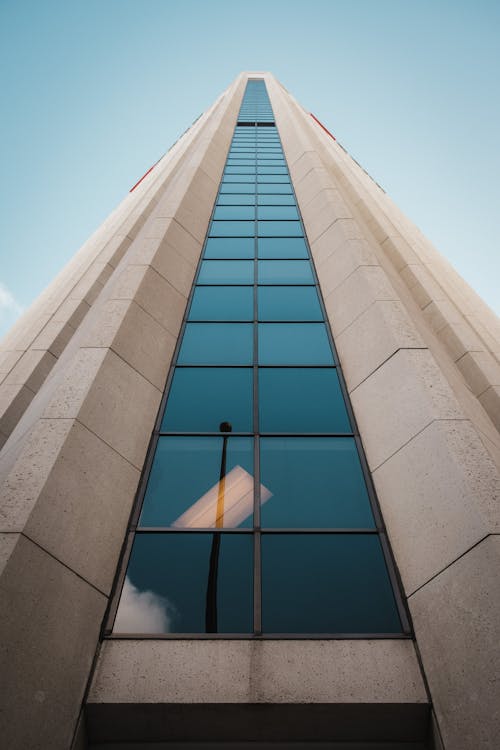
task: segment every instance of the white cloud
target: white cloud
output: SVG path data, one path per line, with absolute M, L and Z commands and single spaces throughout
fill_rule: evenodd
M 176 613 L 175 607 L 169 603 L 167 599 L 156 594 L 152 591 L 140 591 L 126 576 L 124 585 L 114 625 L 114 632 L 123 633 L 166 633 L 170 632 L 172 621 Z

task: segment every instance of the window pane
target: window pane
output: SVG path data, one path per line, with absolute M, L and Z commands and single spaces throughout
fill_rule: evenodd
M 353 438 L 301 437 L 284 438 L 261 438 L 260 446 L 261 481 L 271 495 L 261 506 L 261 526 L 271 528 L 374 528 L 373 517 L 355 443 Z
M 223 186 L 229 186 L 230 188 L 229 192 L 237 192 L 231 188 L 233 186 L 242 185 L 246 186 L 245 190 L 255 189 L 255 185 L 254 178 L 244 175 L 228 175 L 227 177 L 223 177 L 223 180 L 221 184 L 221 191 Z
M 260 183 L 289 183 L 289 178 L 287 174 L 280 175 L 264 174 L 259 174 L 257 177 L 257 181 Z
M 305 259 L 309 257 L 306 244 L 304 238 L 287 238 L 278 237 L 274 238 L 258 238 L 258 257 L 265 259 L 280 259 L 297 258 Z
M 174 375 L 161 428 L 165 432 L 218 432 L 222 421 L 231 423 L 233 432 L 248 432 L 252 430 L 253 419 L 252 394 L 253 373 L 251 368 L 202 368 L 176 368 Z
M 254 279 L 254 265 L 253 261 L 239 260 L 229 261 L 219 260 L 208 260 L 202 262 L 198 279 L 198 284 L 252 284 Z
M 205 287 L 197 287 L 194 293 L 189 315 L 189 320 L 218 320 L 222 321 L 239 320 L 253 320 L 253 287 L 209 286 Z
M 295 206 L 258 206 L 258 219 L 269 219 L 288 220 L 292 219 L 298 220 L 299 218 L 298 212 Z
M 259 320 L 277 321 L 284 320 L 321 321 L 323 317 L 316 289 L 312 287 L 273 287 L 261 286 L 258 290 L 258 314 Z
M 255 216 L 255 210 L 253 206 L 219 206 L 215 208 L 214 219 L 220 219 L 225 220 L 230 219 L 245 220 L 254 220 Z
M 253 359 L 253 324 L 241 323 L 188 323 L 186 326 L 177 362 L 184 365 L 201 364 L 224 364 L 228 365 L 245 364 L 251 364 Z
M 211 238 L 206 241 L 205 253 L 204 257 L 208 259 L 215 258 L 254 258 L 254 238 Z M 205 273 L 205 266 L 203 270 Z
M 210 236 L 241 236 L 245 237 L 254 236 L 255 232 L 255 225 L 253 221 L 213 221 L 210 228 Z
M 302 226 L 299 221 L 258 221 L 258 232 L 259 236 L 276 236 L 281 237 L 288 236 L 299 237 L 303 236 Z
M 214 575 L 214 565 L 210 566 L 215 534 L 205 533 L 190 534 L 181 532 L 168 534 L 154 533 L 136 535 L 114 627 L 114 633 L 204 633 L 207 629 L 207 587 L 210 581 L 217 581 L 216 597 L 217 633 L 251 633 L 253 626 L 252 608 L 253 594 L 253 552 L 251 535 L 239 534 L 222 534 L 218 554 L 217 576 Z
M 221 194 L 218 198 L 218 206 L 243 205 L 254 205 L 255 201 L 255 196 L 253 195 L 240 194 L 236 195 L 231 194 L 225 195 Z
M 289 260 L 285 261 L 273 260 L 263 260 L 258 262 L 258 273 L 259 283 L 266 284 L 284 284 L 288 285 L 299 284 L 313 284 L 314 280 L 309 262 L 304 260 Z
M 297 368 L 259 368 L 259 401 L 260 424 L 262 432 L 307 433 L 352 433 L 335 369 Z
M 258 327 L 259 363 L 265 365 L 333 365 L 333 358 L 324 323 L 261 323 Z
M 259 206 L 264 205 L 288 205 L 295 206 L 295 197 L 292 195 L 276 194 L 278 195 L 270 194 L 259 194 L 258 198 L 258 202 Z
M 255 193 L 255 182 L 245 184 L 231 183 L 221 183 L 220 190 L 220 194 L 231 193 L 235 194 L 242 193 Z
M 271 193 L 275 193 L 292 194 L 291 184 L 281 184 L 263 183 L 257 185 L 257 189 L 260 194 Z
M 262 605 L 263 631 L 269 633 L 316 633 L 320 634 L 401 633 L 401 626 L 380 545 L 377 535 L 265 534 L 262 538 Z
M 253 439 L 240 437 L 159 437 L 139 523 L 140 527 L 213 528 L 231 528 L 252 526 L 253 512 Z M 220 481 L 222 471 L 225 482 Z
M 224 173 L 225 175 L 236 174 L 255 175 L 255 166 L 226 166 Z
M 259 175 L 265 174 L 278 175 L 287 175 L 288 173 L 286 166 L 276 166 L 272 165 L 268 166 L 263 165 L 259 165 L 258 170 L 257 169 Z

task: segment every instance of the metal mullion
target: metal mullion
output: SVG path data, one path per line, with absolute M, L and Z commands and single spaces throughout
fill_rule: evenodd
M 262 627 L 261 622 L 261 560 L 260 527 L 260 463 L 259 440 L 259 414 L 258 391 L 258 264 L 258 230 L 257 207 L 258 193 L 257 170 L 255 175 L 254 254 L 253 322 L 254 328 L 253 373 L 253 418 L 254 440 L 254 466 L 253 541 L 254 568 L 253 583 L 253 629 L 254 635 L 260 635 Z M 257 160 L 257 127 L 255 133 L 255 163 Z
M 104 635 L 107 640 L 136 640 L 140 641 L 153 640 L 157 641 L 198 640 L 305 640 L 403 640 L 409 637 L 402 633 L 348 633 L 344 632 L 340 633 L 266 633 L 252 636 L 252 633 L 208 633 L 204 632 L 196 633 L 189 632 L 187 633 L 164 633 L 160 634 L 142 633 L 120 633 Z

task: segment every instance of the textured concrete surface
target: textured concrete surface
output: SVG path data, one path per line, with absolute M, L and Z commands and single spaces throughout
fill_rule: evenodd
M 498 677 L 500 673 L 500 586 L 498 574 L 500 567 L 500 536 L 488 537 L 413 595 L 409 601 L 419 639 L 420 647 L 438 718 L 448 747 L 454 750 L 490 750 L 500 747 L 500 685 Z

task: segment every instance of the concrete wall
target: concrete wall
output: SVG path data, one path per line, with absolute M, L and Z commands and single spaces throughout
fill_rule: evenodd
M 500 746 L 500 690 L 497 678 L 500 667 L 500 591 L 497 574 L 499 559 L 499 467 L 500 446 L 498 402 L 500 327 L 498 319 L 394 205 L 385 193 L 272 77 L 268 85 L 340 359 L 387 529 L 414 621 L 416 637 L 445 747 L 451 750 L 484 750 Z

